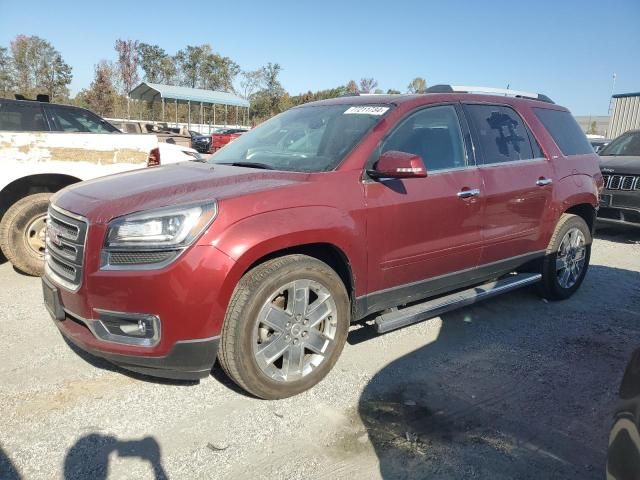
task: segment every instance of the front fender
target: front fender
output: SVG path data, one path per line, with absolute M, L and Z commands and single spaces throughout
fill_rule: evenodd
M 361 242 L 365 234 L 363 222 L 341 210 L 325 206 L 303 206 L 267 212 L 245 218 L 227 227 L 220 233 L 212 238 L 202 239 L 207 243 L 213 245 L 234 260 L 235 264 L 227 276 L 222 292 L 224 296 L 230 295 L 243 274 L 260 259 L 281 250 L 313 244 L 328 244 L 341 251 L 349 263 L 357 290 L 356 294 L 366 289 L 364 272 L 366 268 L 366 249 L 362 247 Z

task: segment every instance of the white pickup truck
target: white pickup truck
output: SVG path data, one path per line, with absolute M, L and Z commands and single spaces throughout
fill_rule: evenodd
M 73 183 L 115 173 L 144 167 L 189 160 L 201 160 L 200 154 L 190 148 L 161 142 L 153 135 L 124 134 L 97 115 L 83 108 L 33 101 L 0 99 L 0 164 L 2 168 L 0 176 L 0 248 L 5 257 L 18 269 L 28 274 L 38 275 L 42 273 L 45 246 L 46 216 L 49 198 L 53 193 Z

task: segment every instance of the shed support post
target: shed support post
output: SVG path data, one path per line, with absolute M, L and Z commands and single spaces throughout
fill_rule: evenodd
M 189 99 L 188 104 L 188 129 L 191 129 L 191 103 Z
M 216 106 L 217 105 L 213 104 L 213 124 L 215 128 L 216 122 Z
M 239 119 L 238 116 L 239 112 L 239 108 L 240 107 L 236 106 L 236 126 L 238 126 Z
M 164 123 L 165 119 L 165 101 L 164 96 L 161 100 L 162 110 L 162 120 Z
M 176 129 L 178 126 L 178 102 L 176 98 L 175 100 L 175 123 Z
M 200 106 L 200 127 L 199 127 L 201 130 L 203 123 L 204 125 L 203 108 L 203 104 L 201 101 Z
M 226 128 L 228 121 L 228 105 L 225 104 L 225 122 L 224 124 Z

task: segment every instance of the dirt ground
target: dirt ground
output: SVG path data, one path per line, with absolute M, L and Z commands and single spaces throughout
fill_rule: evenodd
M 640 343 L 640 230 L 603 231 L 594 242 L 591 268 L 580 291 L 570 301 L 545 303 L 531 287 L 382 336 L 375 335 L 371 329 L 354 327 L 342 357 L 327 378 L 313 390 L 283 401 L 261 401 L 242 394 L 215 366 L 211 376 L 198 383 L 166 382 L 131 374 L 71 349 L 63 340 L 42 305 L 39 279 L 18 275 L 7 262 L 0 267 L 0 478 L 48 479 L 55 478 L 335 478 L 362 479 L 471 478 L 602 479 L 605 475 L 606 446 L 613 404 L 626 362 Z

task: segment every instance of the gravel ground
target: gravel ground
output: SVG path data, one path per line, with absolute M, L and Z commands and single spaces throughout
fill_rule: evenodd
M 341 478 L 357 479 L 436 478 L 604 478 L 606 446 L 612 407 L 625 364 L 640 341 L 640 231 L 604 231 L 594 243 L 591 269 L 580 291 L 569 301 L 547 304 L 531 289 L 518 291 L 382 336 L 373 335 L 370 328 L 355 328 L 337 366 L 319 386 L 299 396 L 281 401 L 261 401 L 242 394 L 215 367 L 210 377 L 198 383 L 163 382 L 127 373 L 100 360 L 76 353 L 63 341 L 42 305 L 39 280 L 18 274 L 7 264 L 0 265 L 0 478 L 38 479 L 65 478 Z

